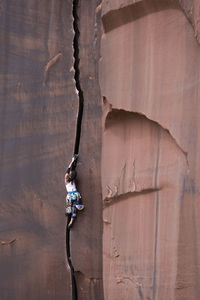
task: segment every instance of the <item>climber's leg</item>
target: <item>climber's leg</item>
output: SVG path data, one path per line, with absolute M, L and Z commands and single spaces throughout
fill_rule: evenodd
M 72 202 L 71 195 L 69 194 L 67 194 L 66 199 L 66 213 L 64 214 L 68 215 L 72 213 Z
M 77 199 L 76 204 L 76 208 L 79 210 L 83 210 L 84 209 L 84 205 L 82 204 L 82 200 L 81 196 L 79 192 L 76 192 Z
M 74 204 L 73 202 L 71 209 L 72 211 L 71 219 L 68 225 L 68 226 L 70 229 L 72 225 L 75 220 L 75 219 L 77 215 L 77 209 L 75 205 Z

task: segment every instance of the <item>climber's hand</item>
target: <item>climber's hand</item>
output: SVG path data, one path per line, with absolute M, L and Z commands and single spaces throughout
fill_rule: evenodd
M 73 157 L 73 161 L 76 161 L 78 158 L 78 154 L 75 154 Z

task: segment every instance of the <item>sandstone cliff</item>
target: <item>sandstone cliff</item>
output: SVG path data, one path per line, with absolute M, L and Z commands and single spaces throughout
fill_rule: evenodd
M 199 154 L 199 140 L 198 136 L 199 108 L 199 74 L 200 56 L 198 40 L 199 3 L 190 1 L 124 1 L 118 1 L 103 1 L 102 21 L 104 30 L 101 41 L 101 52 L 100 73 L 101 91 L 104 98 L 103 109 L 102 183 L 104 207 L 103 212 L 104 227 L 103 232 L 103 271 L 105 299 L 199 299 Z
M 52 0 L 0 1 L 0 84 L 1 88 L 0 117 L 0 187 L 0 241 L 5 243 L 0 243 L 0 299 L 38 299 L 71 299 L 71 280 L 66 258 L 65 231 L 66 226 L 64 173 L 73 153 L 78 105 L 78 98 L 75 87 L 74 76 L 74 51 L 73 43 L 74 35 L 72 10 L 74 1 Z M 85 103 L 82 127 L 82 139 L 78 169 L 79 177 L 79 188 L 82 194 L 86 208 L 71 232 L 72 258 L 78 279 L 79 299 L 103 299 L 101 281 L 101 257 L 102 215 L 100 173 L 101 135 L 101 108 L 99 88 L 97 82 L 97 65 L 99 49 L 100 13 L 96 14 L 97 1 L 87 1 L 87 6 L 82 2 L 76 8 L 81 17 L 82 30 L 80 40 L 80 63 L 82 87 L 84 91 Z
M 71 231 L 71 252 L 77 283 L 79 300 L 199 300 L 199 274 L 200 245 L 199 238 L 199 180 L 200 176 L 199 145 L 199 102 L 200 56 L 199 52 L 200 30 L 199 14 L 200 4 L 198 0 L 89 0 L 54 0 L 4 1 L 0 2 L 0 84 L 1 88 L 0 115 L 0 284 L 0 299 L 35 299 L 40 300 L 71 299 L 71 280 L 66 258 L 65 232 L 66 220 L 64 213 L 65 191 L 63 179 L 65 168 L 73 153 L 79 99 L 75 88 L 74 69 L 74 19 L 72 11 L 75 7 L 79 18 L 76 23 L 80 31 L 78 42 L 80 81 L 84 96 L 84 111 L 81 129 L 80 155 L 78 166 L 78 184 L 86 209 L 79 216 Z

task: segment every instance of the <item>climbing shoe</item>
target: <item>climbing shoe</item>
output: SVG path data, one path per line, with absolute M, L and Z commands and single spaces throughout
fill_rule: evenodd
M 84 209 L 84 205 L 80 204 L 76 204 L 78 205 L 75 205 L 78 210 L 83 210 Z
M 72 227 L 74 219 L 71 219 L 68 225 L 69 230 L 71 227 Z

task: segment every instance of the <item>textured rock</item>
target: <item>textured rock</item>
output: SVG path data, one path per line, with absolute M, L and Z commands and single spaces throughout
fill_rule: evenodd
M 104 101 L 102 163 L 102 183 L 104 207 L 103 252 L 103 266 L 105 299 L 198 299 L 199 295 L 199 206 L 199 161 L 197 153 L 199 152 L 198 130 L 199 114 L 199 72 L 200 62 L 199 47 L 192 27 L 178 1 L 151 1 L 127 2 L 103 1 L 102 7 L 103 13 L 102 18 L 104 29 L 101 44 L 100 76 L 101 90 Z
M 179 0 L 179 2 L 187 17 L 189 21 L 190 21 L 194 28 L 195 35 L 199 43 L 200 41 L 200 17 L 199 13 L 200 7 L 200 2 L 197 0 Z
M 72 1 L 31 1 L 11 1 L 1 1 L 0 35 L 1 51 L 0 62 L 1 66 L 0 73 L 1 98 L 0 107 L 0 162 L 1 166 L 0 173 L 0 241 L 7 242 L 17 239 L 11 243 L 0 243 L 0 299 L 71 299 L 71 280 L 66 261 L 65 244 L 65 220 L 64 209 L 65 197 L 64 176 L 65 168 L 73 153 L 78 105 L 78 99 L 75 89 L 73 65 L 73 30 Z M 101 280 L 101 254 L 102 214 L 100 174 L 101 134 L 101 110 L 99 89 L 97 83 L 97 63 L 99 47 L 99 25 L 94 27 L 95 21 L 100 23 L 100 13 L 96 14 L 96 1 L 87 1 L 87 6 L 81 6 L 83 17 L 80 22 L 88 21 L 88 26 L 83 27 L 81 57 L 86 60 L 81 67 L 84 94 L 86 99 L 81 142 L 79 170 L 81 181 L 79 187 L 84 199 L 86 209 L 77 221 L 71 233 L 71 250 L 75 269 L 80 271 L 78 278 L 79 299 L 103 299 Z
M 84 203 L 86 207 L 83 213 L 79 216 L 77 221 L 71 232 L 71 243 L 72 259 L 75 267 L 78 284 L 79 294 L 79 299 L 85 300 L 89 299 L 99 300 L 103 300 L 102 273 L 102 206 L 101 183 L 101 128 L 102 110 L 100 93 L 98 79 L 98 63 L 100 50 L 101 18 L 101 10 L 98 9 L 100 1 L 81 1 L 78 10 L 80 34 L 79 42 L 80 70 L 80 79 L 81 85 L 84 95 L 84 111 L 82 125 L 79 164 L 77 168 L 79 176 L 79 188 L 82 194 Z
M 198 0 L 173 0 L 169 1 L 164 0 L 162 1 L 158 0 L 154 0 L 154 5 L 155 5 L 157 1 L 158 5 L 162 2 L 162 5 L 167 2 L 168 2 L 168 5 L 173 5 L 173 3 L 176 3 L 180 5 L 179 7 L 182 8 L 188 19 L 194 27 L 195 35 L 196 36 L 198 41 L 199 41 L 200 29 L 200 18 L 199 14 L 200 4 Z M 130 6 L 135 5 L 135 11 L 137 6 L 143 6 L 144 4 L 144 11 L 148 5 L 149 2 L 150 4 L 149 8 L 148 9 L 152 7 L 151 2 L 153 1 L 135 0 L 117 0 L 113 1 L 109 0 L 105 0 L 103 1 L 102 10 L 102 14 L 103 20 L 106 15 L 109 16 L 109 20 L 112 13 L 117 14 L 122 9 L 128 10 Z M 111 25 L 111 20 L 108 21 Z M 127 19 L 128 15 L 127 17 L 126 15 L 126 21 Z M 120 19 L 117 20 L 120 21 Z
M 79 186 L 86 208 L 80 215 L 71 232 L 71 252 L 78 285 L 79 299 L 103 300 L 102 273 L 102 252 L 103 256 L 104 292 L 106 300 L 158 299 L 199 300 L 199 219 L 199 103 L 199 1 L 195 0 L 111 0 L 97 1 L 80 1 L 78 9 L 81 32 L 79 41 L 80 51 L 80 80 L 85 99 L 79 162 L 78 166 Z M 63 179 L 66 164 L 73 154 L 78 98 L 75 90 L 73 64 L 73 34 L 72 1 L 1 1 L 0 14 L 1 69 L 0 74 L 1 95 L 0 110 L 0 168 L 0 299 L 71 299 L 71 278 L 66 265 L 65 246 L 64 188 Z M 101 44 L 100 75 L 98 71 L 100 24 L 101 7 L 103 30 Z M 98 82 L 100 76 L 102 100 L 101 104 Z M 101 138 L 101 122 L 103 118 L 103 122 Z
M 6 241 L 16 238 L 15 243 L 0 246 L 0 299 L 65 299 L 71 295 L 70 286 L 70 275 L 66 269 L 65 248 L 65 229 L 63 176 L 66 162 L 71 156 L 73 145 L 70 140 L 75 136 L 76 113 L 78 101 L 74 89 L 73 72 L 69 72 L 73 62 L 72 43 L 73 39 L 72 24 L 71 5 L 70 1 L 2 1 L 1 6 L 0 32 L 1 54 L 0 84 L 1 88 L 0 129 L 0 161 L 1 165 L 0 178 L 0 224 L 1 234 L 0 239 Z

